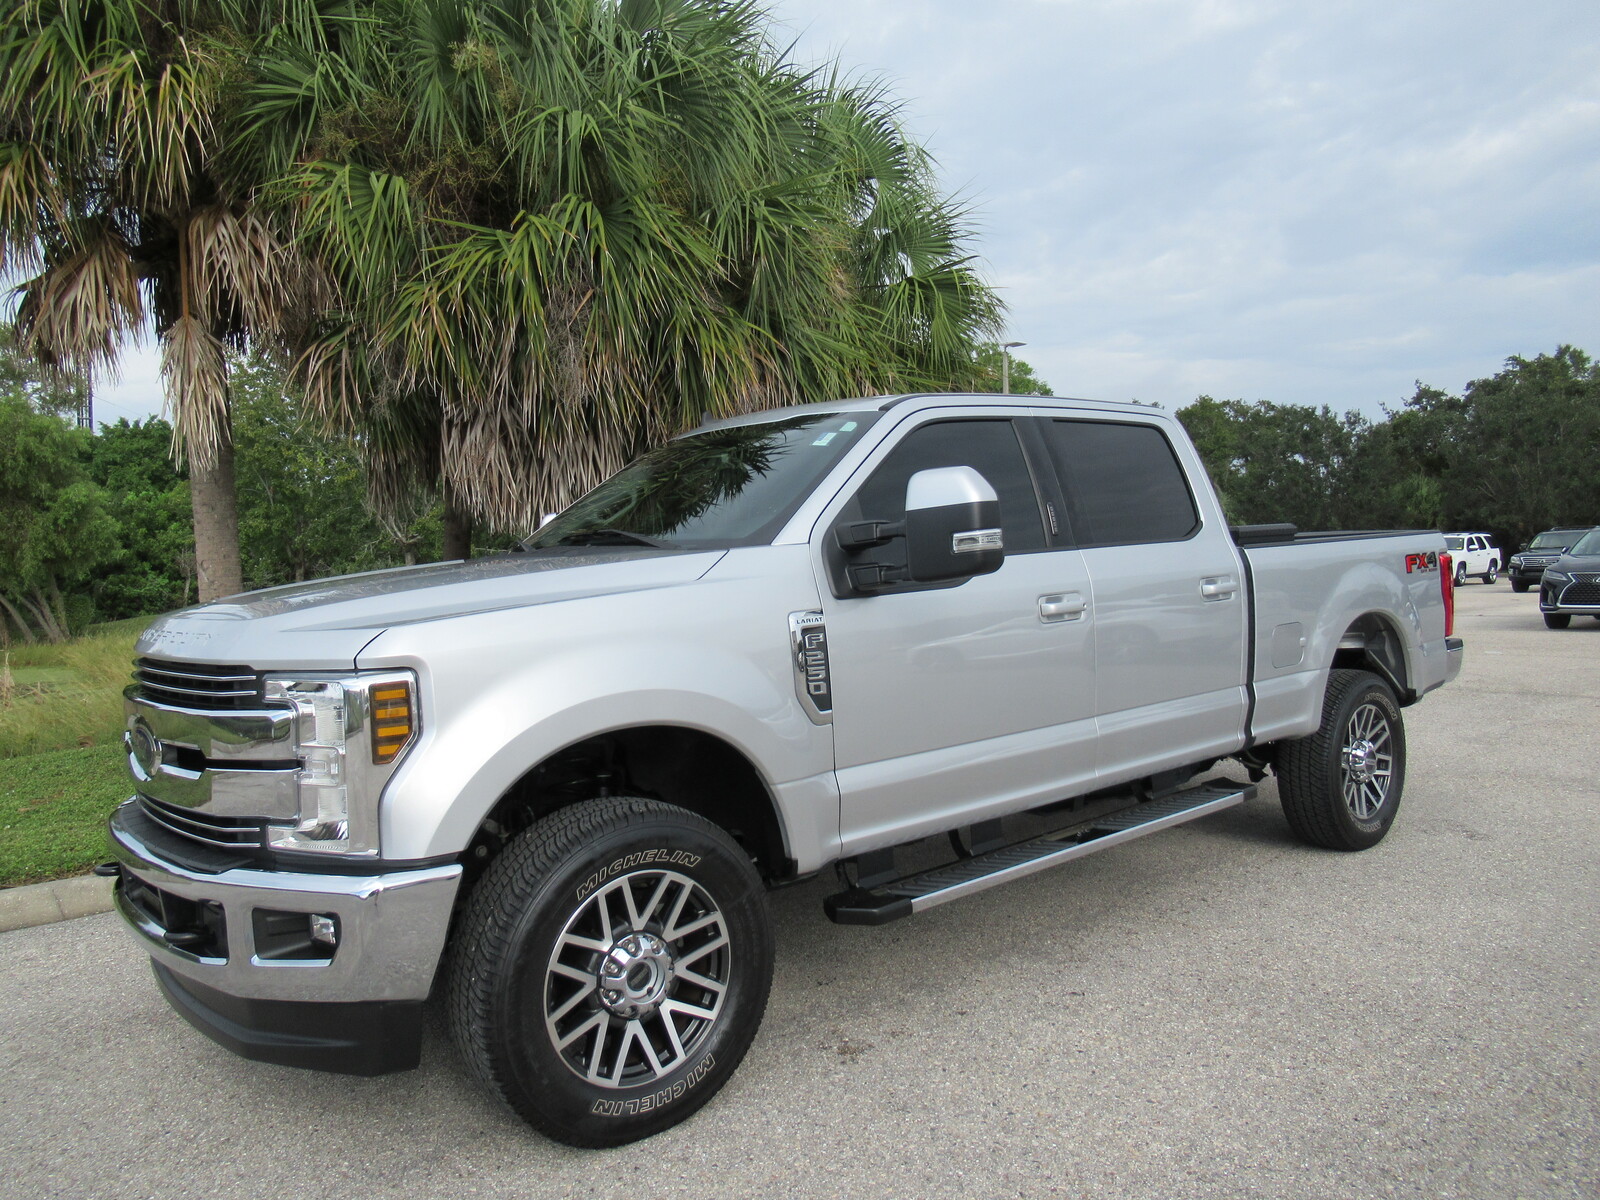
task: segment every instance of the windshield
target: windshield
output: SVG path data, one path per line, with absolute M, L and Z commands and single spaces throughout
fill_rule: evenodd
M 1569 553 L 1574 556 L 1600 556 L 1600 529 L 1593 529 L 1586 534 L 1574 545 Z
M 1528 548 L 1532 550 L 1563 548 L 1571 544 L 1578 535 L 1576 531 L 1561 532 L 1554 531 L 1539 534 L 1534 537 Z
M 878 418 L 877 412 L 828 412 L 783 420 L 730 427 L 678 439 L 650 451 L 566 509 L 523 543 L 529 550 L 588 544 L 645 544 L 667 549 L 698 549 L 762 544 L 773 537 L 801 502 Z
M 1462 550 L 1464 542 L 1464 538 L 1460 536 L 1450 536 L 1446 535 L 1447 550 L 1458 552 Z

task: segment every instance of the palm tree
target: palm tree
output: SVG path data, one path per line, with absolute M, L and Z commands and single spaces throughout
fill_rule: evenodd
M 337 287 L 338 301 L 307 344 L 298 371 L 314 408 L 361 431 L 379 500 L 393 502 L 425 483 L 439 487 L 451 513 L 523 529 L 610 473 L 647 445 L 711 415 L 841 395 L 966 384 L 976 343 L 996 333 L 999 302 L 975 277 L 963 245 L 970 235 L 963 211 L 938 192 L 927 155 L 907 138 L 882 91 L 790 65 L 770 42 L 763 11 L 741 0 L 370 0 L 360 67 L 342 79 L 347 102 L 324 105 L 306 162 L 289 172 L 281 198 Z M 305 95 L 319 66 L 311 59 L 281 90 Z M 447 554 L 465 551 L 461 520 Z
M 114 365 L 120 351 L 149 321 L 159 339 L 167 406 L 174 420 L 174 454 L 189 457 L 200 599 L 242 590 L 225 351 L 253 342 L 268 346 L 293 336 L 318 298 L 316 275 L 261 197 L 259 184 L 287 166 L 283 148 L 298 127 L 286 122 L 267 151 L 236 135 L 238 99 L 262 44 L 276 37 L 310 38 L 325 21 L 314 5 L 209 2 L 205 0 L 17 0 L 0 19 L 0 272 L 23 276 L 16 322 L 24 346 L 43 361 L 79 377 Z

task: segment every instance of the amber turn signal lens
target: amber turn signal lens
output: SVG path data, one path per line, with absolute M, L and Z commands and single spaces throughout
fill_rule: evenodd
M 413 707 L 410 684 L 402 683 L 385 683 L 374 687 L 370 693 L 373 724 L 372 756 L 374 764 L 383 765 L 393 762 L 409 741 L 414 731 Z

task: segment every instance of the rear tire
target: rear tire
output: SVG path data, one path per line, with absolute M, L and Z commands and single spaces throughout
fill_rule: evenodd
M 1376 675 L 1360 670 L 1334 669 L 1329 675 L 1320 727 L 1315 734 L 1281 744 L 1276 763 L 1281 804 L 1291 829 L 1303 842 L 1324 848 L 1351 851 L 1368 849 L 1384 839 L 1396 815 L 1403 788 L 1406 758 L 1405 735 L 1401 710 L 1389 686 Z
M 1495 583 L 1498 577 L 1498 563 L 1491 562 L 1489 569 L 1483 576 L 1483 583 L 1491 585 Z
M 474 1076 L 535 1129 L 576 1147 L 616 1146 L 648 1137 L 686 1119 L 711 1098 L 733 1073 L 754 1038 L 766 1007 L 773 967 L 773 942 L 763 884 L 749 858 L 724 831 L 696 814 L 653 800 L 605 797 L 554 812 L 520 834 L 490 866 L 469 899 L 457 931 L 446 983 L 447 1015 L 452 1034 Z
M 1457 565 L 1454 577 L 1454 584 L 1458 587 L 1464 586 L 1467 578 L 1467 569 L 1464 561 Z
M 1571 614 L 1563 613 L 1543 613 L 1544 624 L 1549 628 L 1555 630 L 1563 630 L 1569 628 L 1571 621 Z

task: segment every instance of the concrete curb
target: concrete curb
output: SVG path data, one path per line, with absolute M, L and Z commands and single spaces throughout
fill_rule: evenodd
M 0 933 L 111 911 L 113 905 L 110 879 L 87 875 L 0 890 Z

